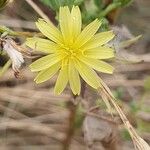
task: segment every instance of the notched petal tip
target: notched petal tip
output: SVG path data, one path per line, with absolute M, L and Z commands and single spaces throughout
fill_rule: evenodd
M 44 24 L 42 23 L 47 21 L 43 20 L 45 19 L 39 18 L 38 19 L 35 23 L 38 28 L 39 23 L 40 24 Z
M 31 72 L 36 72 L 36 71 L 33 66 L 32 63 L 30 66 L 29 64 L 29 69 L 30 67 Z
M 34 81 L 36 84 L 41 84 L 42 83 L 46 81 L 40 81 L 35 78 Z
M 79 35 L 76 40 L 74 44 L 75 45 L 79 46 L 77 47 L 79 48 L 85 44 L 88 43 L 88 42 L 95 34 L 98 30 L 101 24 L 100 20 L 96 19 L 94 21 L 87 25 Z
M 64 90 L 60 90 L 58 87 L 57 89 L 55 85 L 54 90 L 54 94 L 56 95 L 60 95 L 63 91 Z
M 49 23 L 53 23 L 50 21 L 51 22 L 47 22 L 45 19 L 41 18 L 38 18 L 38 19 L 35 23 L 38 29 L 40 29 L 40 25 L 41 26 L 47 25 L 48 27 Z
M 39 25 L 43 25 L 44 21 L 43 19 L 37 19 L 39 20 L 35 22 L 35 23 L 37 27 L 37 29 Z
M 34 82 L 37 84 L 43 83 L 38 81 L 37 81 L 35 77 Z
M 108 74 L 113 74 L 115 70 L 114 66 L 113 68 L 112 66 L 111 70 L 109 70 Z
M 73 4 L 71 11 L 73 11 L 73 9 L 79 11 L 80 11 L 79 7 L 74 5 Z
M 110 30 L 109 32 L 108 30 L 108 34 L 110 31 L 110 35 L 114 36 L 112 38 L 112 39 L 116 36 L 115 32 L 112 30 Z
M 59 95 L 63 92 L 58 91 L 57 92 L 54 88 L 54 93 L 55 95 Z
M 47 21 L 46 20 L 42 18 L 38 18 L 38 21 L 36 21 L 40 23 L 41 22 L 46 22 L 47 24 Z
M 61 6 L 59 9 L 59 13 L 68 11 L 69 13 L 70 11 L 70 10 L 68 6 Z
M 70 8 L 66 5 L 64 6 L 60 6 L 60 9 L 68 9 Z
M 99 24 L 99 28 L 101 26 L 102 22 L 102 21 L 97 18 L 95 20 L 93 20 Z
M 27 38 L 25 42 L 25 45 L 31 48 L 33 48 L 33 44 L 35 47 L 36 41 L 33 39 L 35 38 Z

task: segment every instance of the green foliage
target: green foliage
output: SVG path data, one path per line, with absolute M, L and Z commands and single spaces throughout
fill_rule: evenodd
M 76 129 L 81 128 L 82 124 L 83 124 L 84 118 L 85 116 L 83 112 L 84 112 L 84 111 L 81 105 L 79 104 L 77 109 L 76 112 L 75 124 L 74 125 Z
M 116 9 L 122 7 L 129 5 L 132 1 L 133 0 L 114 0 L 108 5 L 102 0 L 89 0 L 91 1 L 83 0 L 40 0 L 42 3 L 46 5 L 52 9 L 57 12 L 59 11 L 59 7 L 61 6 L 65 6 L 66 5 L 70 7 L 70 8 L 74 5 L 80 5 L 81 13 L 82 11 L 82 16 L 83 24 L 87 24 L 92 21 L 96 18 L 103 19 L 103 22 L 100 30 L 103 31 L 107 31 L 109 26 L 109 22 L 106 18 L 106 17 L 111 11 Z M 56 18 L 58 17 L 57 15 Z
M 146 91 L 150 91 L 150 76 L 146 78 L 144 84 L 144 88 Z
M 123 7 L 128 5 L 134 0 L 113 0 L 114 3 L 119 3 L 121 7 Z
M 84 1 L 82 0 L 40 0 L 41 2 L 48 6 L 52 9 L 58 11 L 59 7 L 62 6 L 67 6 L 65 5 L 72 7 L 74 5 L 78 5 L 82 3 Z
M 105 18 L 102 19 L 102 24 L 100 28 L 100 31 L 108 31 L 109 27 L 109 21 Z
M 118 99 L 122 99 L 122 98 L 124 91 L 122 87 L 118 87 L 114 92 L 113 90 L 113 93 L 117 100 Z
M 138 119 L 137 122 L 138 126 L 138 130 L 142 132 L 150 132 L 150 123 L 149 122 L 142 119 Z
M 103 2 L 103 0 L 94 0 L 94 3 L 98 6 L 100 6 Z
M 124 128 L 121 132 L 121 137 L 125 140 L 131 140 L 131 138 L 129 132 L 125 129 Z
M 94 2 L 99 11 L 100 11 L 105 8 L 105 4 L 106 5 L 103 0 L 94 0 Z
M 139 105 L 139 102 L 133 101 L 130 103 L 129 104 L 131 113 L 134 114 L 135 114 L 141 109 Z
M 6 64 L 1 68 L 0 69 L 0 77 L 4 75 L 4 74 L 9 68 L 11 64 L 11 60 L 8 60 Z
M 0 24 L 0 29 L 1 37 L 3 37 L 9 33 L 9 35 L 15 35 L 15 32 L 5 26 L 1 26 Z
M 9 1 L 10 0 L 0 0 L 0 9 L 4 8 Z
M 84 0 L 74 0 L 74 5 L 81 5 L 82 4 Z

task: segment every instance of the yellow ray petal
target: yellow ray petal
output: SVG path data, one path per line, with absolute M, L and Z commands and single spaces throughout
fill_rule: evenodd
M 106 62 L 95 59 L 90 58 L 82 56 L 78 57 L 80 60 L 81 61 L 88 65 L 94 69 L 101 72 L 106 73 L 112 74 L 114 69 L 112 66 L 107 63 Z
M 43 70 L 50 67 L 61 60 L 63 58 L 59 55 L 53 54 L 49 55 L 48 55 L 41 58 L 32 63 L 30 66 L 31 71 L 35 72 L 38 71 Z
M 65 88 L 68 82 L 68 66 L 65 61 L 64 63 L 63 61 L 63 65 L 59 73 L 55 86 L 54 91 L 56 94 L 60 94 Z
M 101 24 L 101 22 L 97 19 L 95 19 L 95 20 L 85 27 L 83 31 L 81 33 L 77 38 L 77 39 L 74 44 L 74 46 L 77 46 L 79 48 L 92 38 L 92 36 L 96 33 L 99 28 Z
M 57 63 L 50 67 L 42 71 L 38 74 L 34 80 L 35 81 L 37 82 L 35 83 L 41 83 L 46 81 L 52 77 L 56 72 L 57 74 L 57 72 L 60 68 L 60 64 L 62 63 L 58 62 L 60 63 Z
M 85 82 L 86 82 L 92 87 L 97 89 L 98 88 L 101 86 L 99 77 L 98 76 L 94 70 L 90 67 L 83 63 L 84 62 L 78 61 L 76 59 L 75 64 L 76 69 L 80 72 L 79 73 Z
M 66 7 L 60 7 L 59 12 L 59 21 L 61 30 L 65 43 L 69 43 L 69 42 L 72 38 L 71 34 L 72 32 L 71 16 L 70 11 L 68 7 L 69 6 L 64 6 Z
M 104 32 L 98 33 L 91 38 L 91 40 L 87 41 L 89 42 L 85 44 L 82 48 L 85 49 L 89 49 L 96 48 L 97 47 L 105 44 L 114 38 L 115 35 L 114 35 L 113 31 L 106 31 L 108 32 Z
M 79 74 L 75 67 L 73 62 L 72 59 L 70 59 L 69 64 L 69 80 L 70 86 L 74 95 L 78 94 L 79 95 L 80 94 L 81 86 Z
M 53 41 L 57 43 L 62 43 L 62 35 L 60 31 L 50 22 L 46 22 L 45 20 L 41 19 L 39 19 L 37 23 L 36 21 L 36 25 L 41 32 L 48 38 Z
M 81 14 L 80 10 L 78 6 L 73 6 L 71 13 L 72 21 L 72 35 L 74 38 L 74 39 L 80 34 L 81 30 L 82 22 L 81 18 Z
M 114 56 L 114 50 L 112 48 L 106 47 L 102 46 L 104 47 L 101 46 L 96 48 L 90 49 L 88 49 L 84 51 L 84 55 L 91 58 L 98 59 L 104 59 L 113 58 Z
M 58 49 L 58 45 L 53 42 L 52 41 L 40 38 L 35 37 L 33 38 L 27 38 L 27 41 L 25 43 L 26 45 L 35 50 L 40 51 L 46 53 L 55 53 Z

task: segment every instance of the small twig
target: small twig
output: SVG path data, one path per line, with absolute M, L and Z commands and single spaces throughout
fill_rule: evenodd
M 43 19 L 44 19 L 48 21 L 50 21 L 46 14 L 31 0 L 24 0 L 39 14 Z
M 86 112 L 86 116 L 87 115 L 97 118 L 101 120 L 108 121 L 106 122 L 112 123 L 116 125 L 117 123 L 111 119 L 108 119 L 108 117 L 101 116 L 91 112 Z

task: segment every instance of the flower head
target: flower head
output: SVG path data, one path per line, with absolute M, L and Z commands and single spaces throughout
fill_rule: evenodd
M 59 14 L 59 22 L 60 30 L 54 26 L 51 22 L 47 22 L 40 18 L 36 24 L 37 28 L 49 39 L 35 38 L 31 38 L 27 39 L 26 45 L 32 48 L 43 52 L 47 54 L 47 55 L 37 60 L 30 65 L 31 71 L 39 72 L 35 79 L 36 83 L 40 83 L 45 81 L 51 78 L 55 73 L 59 72 L 55 87 L 55 93 L 59 94 L 63 91 L 69 81 L 71 89 L 74 94 L 80 94 L 81 85 L 80 80 L 80 75 L 84 81 L 94 88 L 99 88 L 101 85 L 101 81 L 97 74 L 94 70 L 96 70 L 105 73 L 112 73 L 114 68 L 102 60 L 114 57 L 114 50 L 104 45 L 114 37 L 113 31 L 104 32 L 95 34 L 99 28 L 102 22 L 96 19 L 88 25 L 81 31 L 82 22 L 81 21 L 81 14 L 78 6 L 73 6 L 71 13 L 67 6 L 63 7 L 60 7 Z

